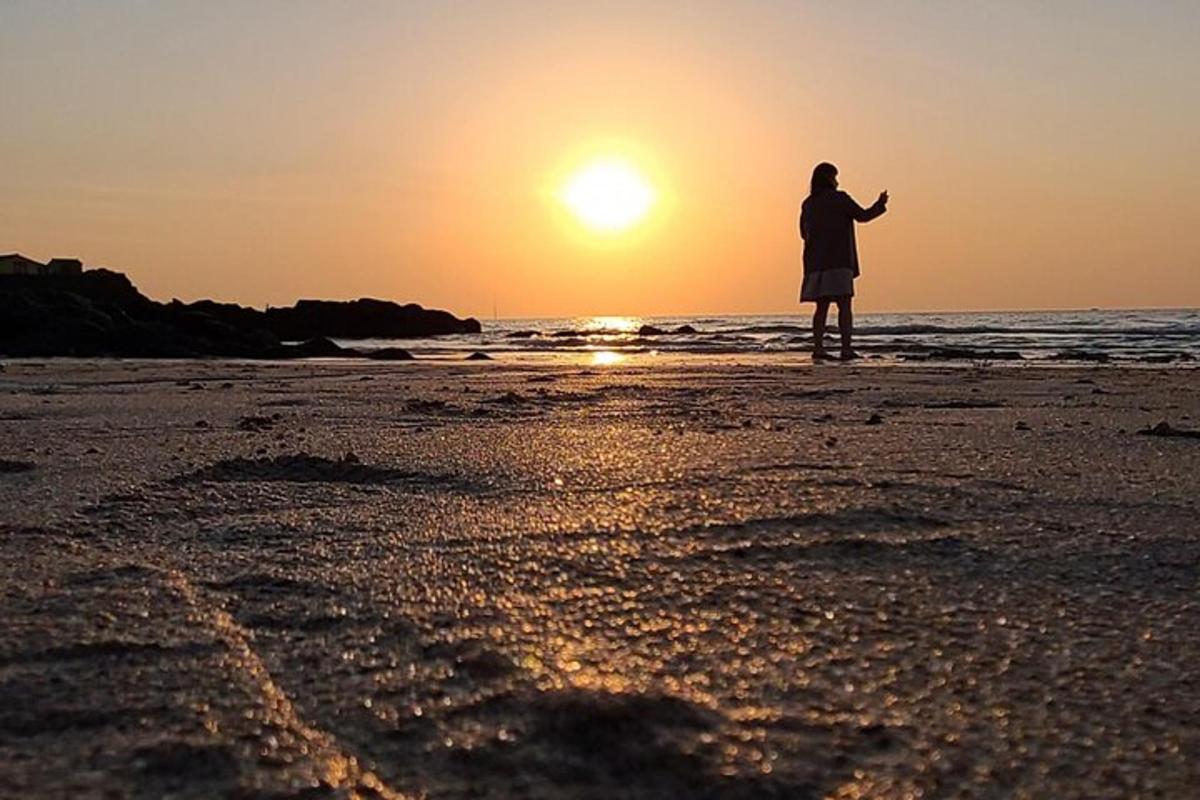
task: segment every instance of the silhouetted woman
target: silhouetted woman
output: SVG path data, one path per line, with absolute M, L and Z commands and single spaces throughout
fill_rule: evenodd
M 885 190 L 870 208 L 864 209 L 846 193 L 838 190 L 837 167 L 828 163 L 820 163 L 813 170 L 809 195 L 802 204 L 799 226 L 804 245 L 803 256 L 804 273 L 800 296 L 800 302 L 814 301 L 816 305 L 813 321 L 814 348 L 813 360 L 821 360 L 830 358 L 824 347 L 824 336 L 830 302 L 837 302 L 842 360 L 849 360 L 858 357 L 852 348 L 852 315 L 851 302 L 854 292 L 853 281 L 860 274 L 854 228 L 855 222 L 867 222 L 883 214 L 889 197 Z

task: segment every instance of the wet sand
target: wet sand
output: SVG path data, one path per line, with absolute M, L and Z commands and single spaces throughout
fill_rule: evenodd
M 1166 420 L 1175 431 L 1200 429 L 1200 372 L 1185 370 L 1006 368 L 921 369 L 799 365 L 614 367 L 346 363 L 98 362 L 7 362 L 0 391 L 0 797 L 861 798 L 945 797 L 1112 798 L 1193 796 L 1200 786 L 1200 500 L 1200 440 L 1136 433 Z

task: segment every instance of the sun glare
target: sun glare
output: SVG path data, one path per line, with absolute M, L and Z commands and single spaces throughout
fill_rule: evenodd
M 561 200 L 582 224 L 597 233 L 614 234 L 628 230 L 646 217 L 656 202 L 657 193 L 635 165 L 622 158 L 606 157 L 592 160 L 573 173 L 567 180 L 560 193 Z
M 609 366 L 621 363 L 626 359 L 626 355 L 610 350 L 592 351 L 590 363 L 594 366 Z
M 595 331 L 612 331 L 622 333 L 629 333 L 634 331 L 639 327 L 637 318 L 622 316 L 594 316 L 584 319 L 581 325 L 584 329 Z

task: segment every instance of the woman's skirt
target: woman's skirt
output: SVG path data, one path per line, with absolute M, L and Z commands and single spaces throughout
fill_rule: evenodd
M 854 293 L 853 283 L 854 279 L 853 270 L 848 268 L 843 269 L 821 270 L 812 272 L 805 275 L 801 284 L 800 301 L 804 302 L 847 297 L 852 297 Z

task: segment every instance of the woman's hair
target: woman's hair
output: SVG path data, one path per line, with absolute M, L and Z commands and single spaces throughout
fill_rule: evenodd
M 810 196 L 816 195 L 826 190 L 835 188 L 834 179 L 838 172 L 837 167 L 831 163 L 823 162 L 815 167 L 812 174 L 810 186 Z

